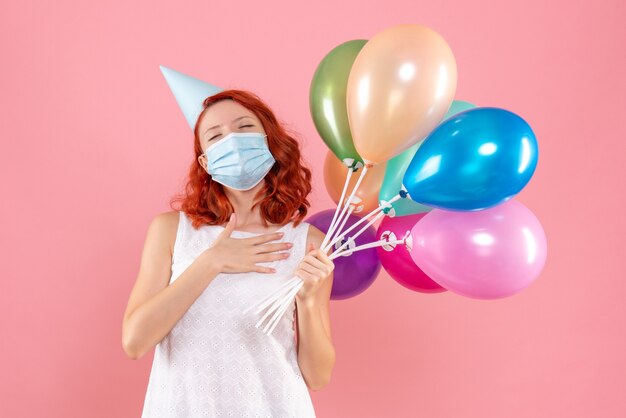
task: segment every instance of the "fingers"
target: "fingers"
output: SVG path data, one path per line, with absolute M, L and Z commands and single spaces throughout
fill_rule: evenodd
M 275 273 L 276 271 L 274 268 L 261 266 L 257 265 L 251 265 L 248 270 L 249 272 L 268 273 Z
M 306 271 L 301 268 L 300 268 L 296 270 L 295 274 L 301 278 L 307 280 L 315 280 L 319 279 L 319 277 Z
M 278 251 L 283 250 L 287 250 L 293 247 L 293 244 L 289 242 L 285 242 L 283 243 L 267 244 L 259 245 L 254 247 L 254 251 L 256 254 L 260 254 Z
M 309 264 L 314 268 L 316 268 L 325 271 L 329 269 L 329 266 L 323 262 L 312 255 L 307 255 L 303 260 L 303 264 Z
M 230 237 L 230 236 L 235 228 L 236 224 L 236 216 L 234 212 L 233 212 L 230 217 L 228 222 L 226 225 L 224 231 L 219 235 Z
M 334 268 L 334 262 L 330 259 L 328 254 L 321 250 L 318 250 L 314 255 L 316 258 L 328 266 L 330 266 L 333 270 Z
M 312 244 L 314 243 L 309 243 L 307 246 L 307 254 L 309 254 L 313 253 L 312 255 L 328 264 L 332 263 L 332 262 L 328 256 L 327 252 L 322 250 L 321 248 L 317 248 Z
M 304 271 L 310 274 L 314 277 L 316 278 L 320 278 L 323 276 L 320 269 L 316 268 L 311 265 L 307 263 L 302 263 L 299 265 L 299 269 Z
M 233 266 L 232 271 L 228 272 L 237 273 L 246 273 L 250 272 L 267 273 L 265 274 L 271 273 L 275 273 L 276 269 L 272 267 L 264 266 L 263 265 L 242 263 L 237 265 Z
M 312 257 L 307 257 L 299 266 L 299 268 L 311 274 L 316 277 L 321 278 L 327 277 L 332 271 L 331 267 Z
M 283 260 L 289 257 L 290 253 L 286 252 L 281 252 L 283 253 L 270 253 L 260 254 L 252 257 L 255 263 L 272 261 Z
M 327 253 L 322 250 L 318 248 L 314 248 L 312 244 L 308 244 L 308 249 L 313 248 L 309 252 L 305 258 L 310 257 L 319 261 L 332 270 L 334 269 L 334 263 L 329 257 Z M 316 265 L 316 263 L 313 264 Z

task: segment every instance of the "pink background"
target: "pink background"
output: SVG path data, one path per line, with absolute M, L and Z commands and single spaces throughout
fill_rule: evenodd
M 534 129 L 540 144 L 539 168 L 518 199 L 535 212 L 548 235 L 548 260 L 541 278 L 519 295 L 498 301 L 471 300 L 451 293 L 425 295 L 405 290 L 383 273 L 371 287 L 357 298 L 332 303 L 331 312 L 337 361 L 331 385 L 312 395 L 318 417 L 626 417 L 626 309 L 624 191 L 625 39 L 625 2 L 539 1 L 386 1 L 250 2 L 166 1 L 64 2 L 4 2 L 0 11 L 1 78 L 1 136 L 3 288 L 0 297 L 2 327 L 0 397 L 0 417 L 136 417 L 140 415 L 153 354 L 132 362 L 121 348 L 121 319 L 136 275 L 146 229 L 153 216 L 168 209 L 167 201 L 182 185 L 192 154 L 191 133 L 159 70 L 160 63 L 224 87 L 251 89 L 266 100 L 282 120 L 300 133 L 307 160 L 314 170 L 313 212 L 333 206 L 323 186 L 324 145 L 317 136 L 308 109 L 308 87 L 317 64 L 334 46 L 351 39 L 368 38 L 384 28 L 401 23 L 419 23 L 433 28 L 446 38 L 456 56 L 459 73 L 457 99 L 506 108 L 525 118 Z

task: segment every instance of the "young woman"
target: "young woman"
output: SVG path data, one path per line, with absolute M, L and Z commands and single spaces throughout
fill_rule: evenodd
M 302 220 L 308 211 L 311 173 L 303 164 L 297 141 L 285 131 L 269 108 L 255 94 L 240 90 L 226 90 L 207 98 L 195 126 L 194 158 L 184 194 L 171 200 L 173 211 L 158 214 L 149 226 L 136 282 L 130 296 L 123 323 L 123 347 L 129 357 L 137 359 L 156 346 L 142 417 L 314 417 L 315 413 L 307 388 L 318 391 L 329 382 L 335 362 L 329 319 L 329 306 L 334 264 L 320 248 L 325 234 Z M 295 275 L 303 279 L 304 285 L 270 336 L 255 327 L 258 317 L 253 311 L 243 314 L 245 309 Z

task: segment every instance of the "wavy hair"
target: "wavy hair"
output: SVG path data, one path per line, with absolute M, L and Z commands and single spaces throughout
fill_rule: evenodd
M 276 162 L 265 177 L 264 187 L 255 195 L 252 210 L 258 205 L 264 225 L 268 227 L 268 223 L 281 224 L 291 221 L 297 226 L 304 218 L 310 205 L 308 197 L 312 189 L 311 182 L 311 171 L 303 163 L 298 141 L 279 122 L 270 108 L 255 94 L 244 90 L 228 89 L 204 99 L 203 109 L 198 118 L 194 130 L 194 159 L 189 169 L 189 174 L 184 192 L 173 197 L 170 201 L 170 207 L 174 210 L 182 210 L 189 216 L 195 229 L 204 224 L 217 225 L 226 223 L 234 209 L 224 191 L 224 186 L 213 180 L 200 164 L 197 159 L 203 152 L 200 143 L 200 136 L 198 131 L 199 121 L 210 106 L 218 101 L 230 99 L 244 106 L 259 118 L 267 135 L 268 146 Z

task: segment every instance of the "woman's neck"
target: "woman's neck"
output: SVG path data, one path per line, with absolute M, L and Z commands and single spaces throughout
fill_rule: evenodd
M 233 207 L 236 214 L 237 222 L 235 229 L 244 229 L 249 226 L 255 225 L 263 225 L 263 222 L 258 205 L 252 210 L 255 195 L 264 187 L 264 180 L 250 190 L 242 191 L 231 189 L 224 187 L 225 193 Z

